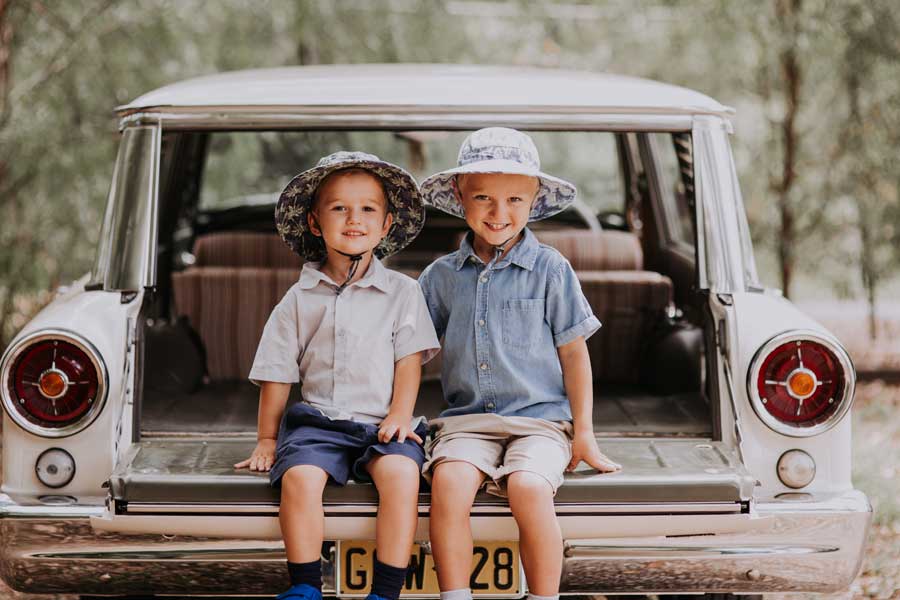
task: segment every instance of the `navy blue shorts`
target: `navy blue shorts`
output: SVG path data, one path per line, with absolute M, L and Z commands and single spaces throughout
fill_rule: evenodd
M 270 472 L 270 481 L 273 486 L 279 486 L 281 479 L 290 467 L 301 465 L 312 465 L 320 467 L 338 484 L 345 485 L 351 475 L 358 481 L 372 481 L 366 469 L 367 463 L 377 456 L 399 454 L 413 459 L 421 470 L 425 457 L 424 448 L 416 441 L 408 439 L 400 443 L 395 439 L 387 443 L 380 443 L 377 436 L 379 425 L 346 420 L 331 420 L 314 407 L 302 402 L 298 402 L 289 407 L 282 418 L 277 443 L 275 462 Z M 427 433 L 427 426 L 423 421 L 415 431 L 423 440 Z

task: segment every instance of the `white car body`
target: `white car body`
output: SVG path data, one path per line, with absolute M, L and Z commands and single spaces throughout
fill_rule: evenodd
M 836 591 L 846 588 L 858 573 L 872 510 L 866 497 L 851 484 L 851 405 L 855 373 L 847 359 L 841 412 L 815 435 L 780 433 L 762 420 L 748 380 L 759 350 L 774 338 L 819 340 L 845 359 L 840 343 L 823 327 L 777 293 L 758 289 L 740 192 L 729 147 L 732 110 L 697 92 L 642 79 L 555 70 L 436 66 L 365 65 L 271 69 L 201 77 L 161 88 L 118 108 L 123 133 L 145 150 L 142 183 L 121 183 L 134 169 L 117 169 L 108 215 L 116 215 L 113 203 L 130 202 L 133 228 L 119 233 L 112 222 L 103 231 L 118 237 L 103 240 L 96 271 L 61 294 L 18 334 L 0 364 L 4 404 L 0 563 L 3 580 L 19 592 L 100 594 L 173 594 L 276 593 L 285 583 L 276 505 L 266 502 L 237 504 L 176 501 L 164 506 L 135 502 L 125 509 L 111 475 L 134 458 L 139 414 L 141 310 L 146 294 L 156 285 L 160 139 L 166 132 L 339 127 L 458 130 L 494 125 L 546 130 L 584 129 L 608 132 L 686 132 L 692 137 L 696 188 L 697 288 L 704 291 L 710 317 L 707 354 L 714 396 L 712 450 L 707 439 L 660 439 L 656 449 L 695 443 L 695 454 L 726 449 L 723 459 L 741 467 L 721 477 L 746 498 L 736 501 L 563 502 L 557 510 L 566 543 L 562 589 L 563 594 Z M 75 432 L 51 438 L 13 416 L 15 402 L 8 383 L 18 352 L 47 333 L 82 341 L 101 360 L 107 380 L 100 410 Z M 326 541 L 374 539 L 374 506 L 326 504 Z M 507 507 L 482 505 L 472 516 L 478 540 L 515 540 L 518 532 Z M 61 448 L 74 459 L 75 475 L 63 488 L 50 488 L 39 479 L 34 465 L 49 448 Z M 803 450 L 815 462 L 815 478 L 800 490 L 787 486 L 777 474 L 778 460 L 789 450 Z M 648 447 L 643 438 L 609 439 L 616 448 Z M 426 542 L 428 505 L 421 505 L 417 539 Z M 640 472 L 627 466 L 622 476 L 639 486 Z M 706 484 L 713 485 L 717 469 L 710 467 Z M 334 582 L 326 579 L 326 592 L 335 593 Z M 229 443 L 213 436 L 203 443 Z

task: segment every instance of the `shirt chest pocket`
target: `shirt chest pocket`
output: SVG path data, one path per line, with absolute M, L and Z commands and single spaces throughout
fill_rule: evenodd
M 541 339 L 544 325 L 545 309 L 545 299 L 511 299 L 506 301 L 502 311 L 502 343 L 512 349 L 522 351 L 530 351 Z

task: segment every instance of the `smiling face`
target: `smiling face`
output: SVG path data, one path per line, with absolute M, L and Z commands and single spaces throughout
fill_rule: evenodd
M 539 180 L 532 176 L 509 174 L 495 174 L 466 174 L 457 177 L 456 190 L 465 215 L 465 220 L 474 233 L 475 250 L 483 259 L 491 254 L 492 248 L 511 239 L 515 241 L 527 224 L 533 203 L 540 188 Z M 486 250 L 487 255 L 481 254 Z
M 312 234 L 323 237 L 328 255 L 328 260 L 332 260 L 335 250 L 348 254 L 361 254 L 375 248 L 387 234 L 392 223 L 392 216 L 387 210 L 387 201 L 381 181 L 370 173 L 359 168 L 332 173 L 320 184 L 312 210 L 307 214 Z

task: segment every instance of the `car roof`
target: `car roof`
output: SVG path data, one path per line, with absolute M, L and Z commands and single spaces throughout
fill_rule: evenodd
M 529 67 L 479 66 L 427 64 L 355 64 L 271 68 L 228 72 L 189 79 L 153 90 L 116 109 L 123 114 L 155 109 L 202 109 L 213 112 L 218 108 L 224 111 L 238 107 L 283 108 L 324 107 L 382 107 L 414 106 L 420 108 L 478 110 L 521 110 L 577 109 L 593 112 L 733 115 L 733 110 L 705 95 L 686 88 L 640 78 L 582 71 Z

